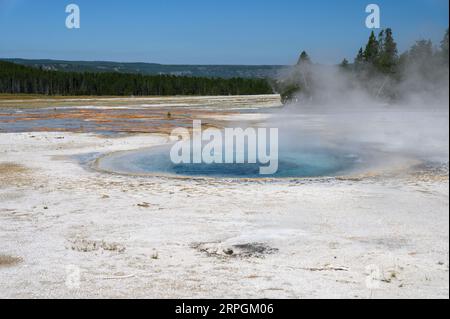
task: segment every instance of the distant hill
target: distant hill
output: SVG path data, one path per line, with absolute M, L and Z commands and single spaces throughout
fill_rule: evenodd
M 278 74 L 286 66 L 268 65 L 255 66 L 241 65 L 167 65 L 151 63 L 128 63 L 95 61 L 73 61 L 51 60 L 6 59 L 0 59 L 1 60 L 38 68 L 55 71 L 76 72 L 109 73 L 113 72 L 152 75 L 170 75 L 181 76 L 231 78 L 235 77 L 246 78 L 275 78 Z
M 249 95 L 272 94 L 273 90 L 268 80 L 264 79 L 234 78 L 227 79 L 217 78 L 165 75 L 149 75 L 113 72 L 65 72 L 31 67 L 5 61 L 0 61 L 0 93 L 17 94 L 28 94 L 93 96 L 157 96 L 194 95 L 198 96 L 215 95 Z

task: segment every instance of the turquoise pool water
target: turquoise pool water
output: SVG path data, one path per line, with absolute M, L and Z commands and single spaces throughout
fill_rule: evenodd
M 307 147 L 295 149 L 281 149 L 279 153 L 278 170 L 275 174 L 269 175 L 260 175 L 260 167 L 265 165 L 259 163 L 255 164 L 173 164 L 170 158 L 170 150 L 171 146 L 163 146 L 143 150 L 121 153 L 112 154 L 101 159 L 98 164 L 100 169 L 120 173 L 144 175 L 148 174 L 161 175 L 170 175 L 182 177 L 190 177 L 241 178 L 282 178 L 335 176 L 343 174 L 356 166 L 361 161 L 359 157 L 349 152 L 340 151 L 330 148 L 317 148 Z

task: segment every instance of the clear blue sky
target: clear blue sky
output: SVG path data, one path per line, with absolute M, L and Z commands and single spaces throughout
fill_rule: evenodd
M 438 43 L 448 25 L 449 0 L 238 0 L 41 0 L 0 0 L 0 57 L 45 58 L 76 60 L 138 61 L 177 64 L 291 64 L 295 62 L 300 51 L 307 50 L 315 62 L 330 64 L 339 62 L 344 56 L 353 60 L 358 49 L 366 40 L 370 31 L 365 26 L 365 6 L 370 3 L 377 3 L 381 8 L 381 27 L 392 27 L 400 49 L 404 50 L 419 38 L 428 38 Z M 65 26 L 65 6 L 70 3 L 79 4 L 81 11 L 81 30 L 68 30 Z

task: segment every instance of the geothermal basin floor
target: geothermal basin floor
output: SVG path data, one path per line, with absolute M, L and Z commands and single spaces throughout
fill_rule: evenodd
M 23 133 L 0 133 L 0 298 L 381 298 L 449 298 L 449 192 L 448 173 L 426 172 L 389 177 L 336 178 L 266 181 L 246 181 L 187 179 L 127 176 L 104 173 L 81 166 L 72 155 L 132 150 L 167 143 L 167 135 L 145 134 L 111 137 L 69 132 L 27 132 Z

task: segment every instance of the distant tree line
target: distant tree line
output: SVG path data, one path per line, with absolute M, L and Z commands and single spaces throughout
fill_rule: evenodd
M 449 31 L 447 30 L 443 39 L 438 46 L 434 46 L 431 40 L 419 40 L 406 52 L 399 54 L 396 42 L 394 38 L 392 29 L 388 28 L 377 33 L 371 32 L 367 44 L 360 48 L 352 64 L 348 59 L 343 59 L 340 67 L 349 83 L 356 87 L 362 88 L 374 96 L 387 99 L 397 99 L 404 89 L 413 90 L 431 90 L 442 88 L 442 82 L 448 82 L 449 70 Z M 314 83 L 314 74 L 318 66 L 313 64 L 305 51 L 300 54 L 299 60 L 290 75 L 277 81 L 273 84 L 277 91 L 281 94 L 284 101 L 288 101 L 300 95 L 310 97 L 314 94 L 320 94 L 320 83 Z M 400 86 L 408 82 L 407 88 Z M 314 84 L 318 84 L 316 88 Z
M 163 75 L 159 76 L 152 76 L 136 74 L 108 73 L 72 72 L 52 71 L 29 67 L 8 62 L 0 61 L 0 93 L 21 94 L 35 94 L 72 96 L 100 96 L 104 95 L 115 96 L 152 96 L 187 95 L 247 95 L 270 94 L 274 92 L 271 86 L 265 79 L 250 79 L 236 78 L 226 79 Z
M 384 73 L 394 73 L 398 64 L 398 51 L 396 42 L 394 41 L 392 29 L 389 28 L 380 32 L 377 38 L 374 32 L 372 31 L 365 49 L 361 48 L 360 49 L 355 60 L 355 71 L 361 71 L 365 69 L 374 69 L 379 72 Z M 343 62 L 341 66 L 345 66 L 345 62 Z
M 447 30 L 443 39 L 436 49 L 431 40 L 419 40 L 407 51 L 403 54 L 399 55 L 396 43 L 394 39 L 392 30 L 389 28 L 380 32 L 377 38 L 374 32 L 372 32 L 366 45 L 365 50 L 361 47 L 354 61 L 353 69 L 358 72 L 365 71 L 378 72 L 382 74 L 401 74 L 406 67 L 414 65 L 429 66 L 435 65 L 448 68 L 449 64 L 449 31 Z M 345 58 L 341 65 L 343 67 L 349 67 L 348 61 Z
M 380 31 L 377 37 L 372 31 L 365 49 L 361 48 L 356 57 L 353 65 L 346 65 L 344 60 L 340 67 L 352 71 L 353 79 L 364 86 L 368 92 L 385 99 L 395 99 L 400 98 L 402 94 L 414 92 L 426 91 L 431 94 L 433 90 L 440 90 L 443 86 L 443 82 L 448 82 L 449 70 L 449 31 L 447 30 L 441 42 L 438 46 L 434 46 L 431 40 L 419 40 L 408 50 L 402 54 L 399 54 L 392 30 L 390 28 Z

